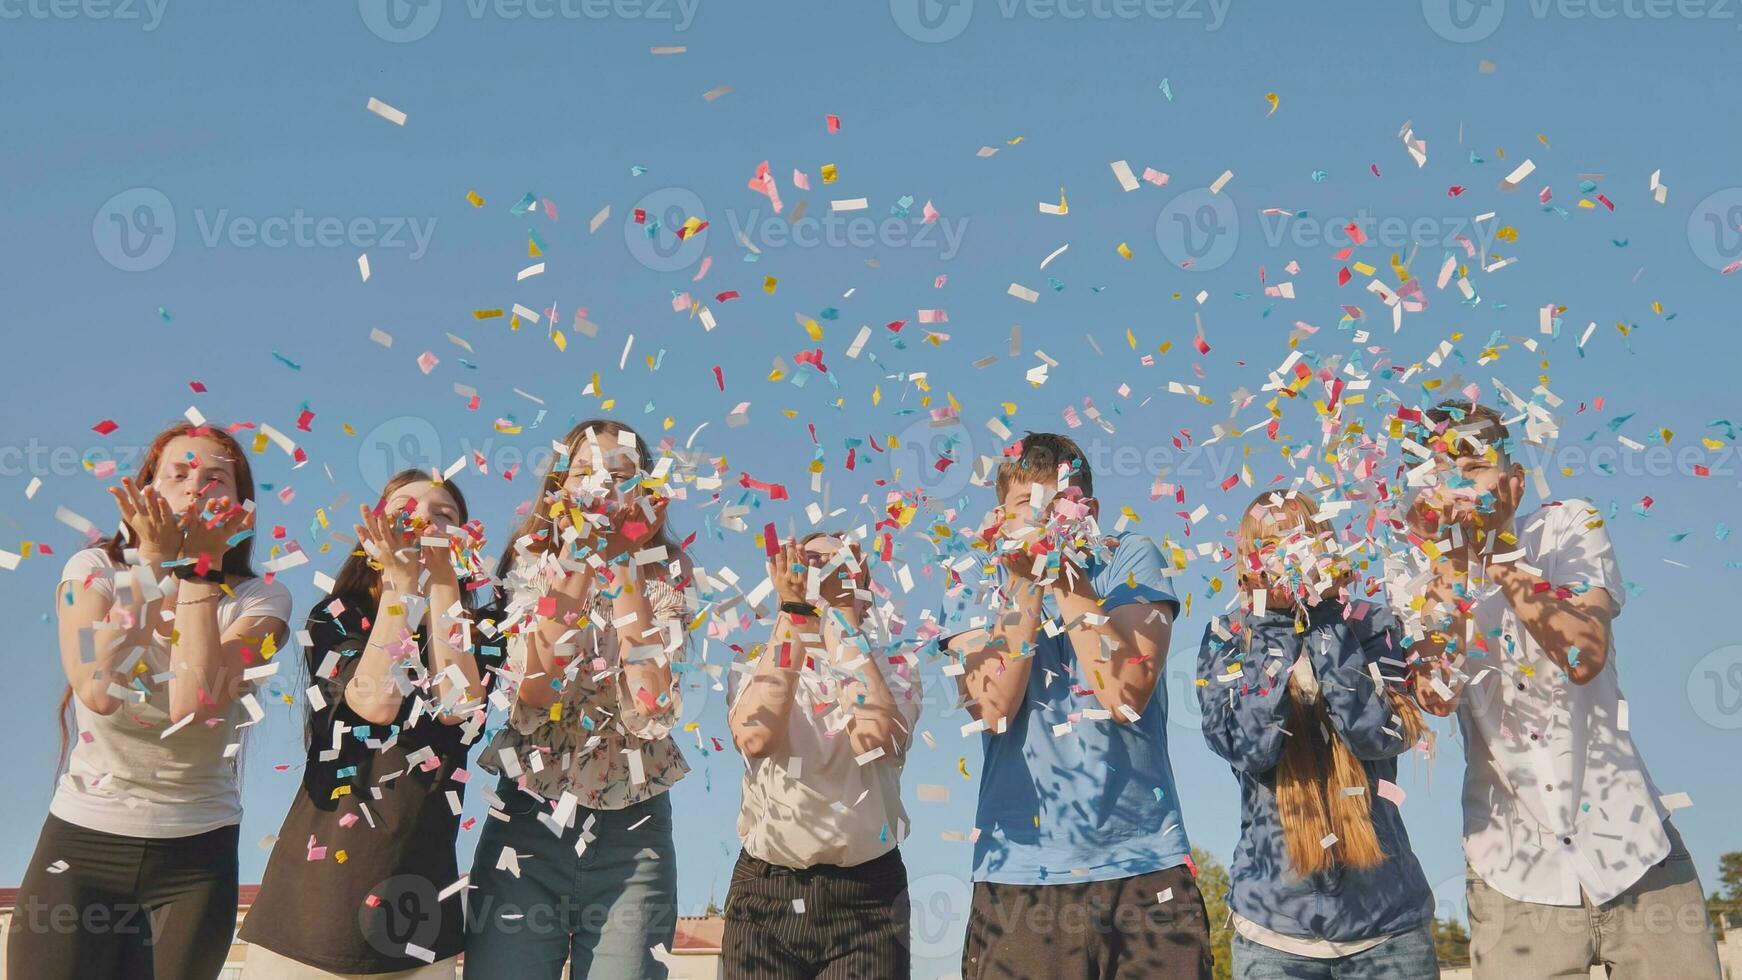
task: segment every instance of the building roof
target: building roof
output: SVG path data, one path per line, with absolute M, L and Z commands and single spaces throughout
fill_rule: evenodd
M 679 916 L 672 950 L 677 953 L 694 953 L 719 952 L 722 945 L 724 921 L 720 916 Z

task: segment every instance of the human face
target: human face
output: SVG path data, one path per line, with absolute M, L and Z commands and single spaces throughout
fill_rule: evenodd
M 620 495 L 617 488 L 635 477 L 640 471 L 638 455 L 633 448 L 620 442 L 616 433 L 595 431 L 587 435 L 572 453 L 561 490 L 571 500 L 583 503 L 606 498 L 616 503 Z
M 844 547 L 843 541 L 830 535 L 823 535 L 807 540 L 802 547 L 802 556 L 807 566 L 820 568 L 828 565 Z
M 236 462 L 223 444 L 208 436 L 178 435 L 165 444 L 152 478 L 151 484 L 177 514 L 183 513 L 193 506 L 225 497 L 236 499 Z
M 1019 475 L 1011 480 L 1000 503 L 1003 526 L 1008 533 L 1044 527 L 1057 513 L 1072 518 L 1089 517 L 1098 518 L 1099 502 L 1094 498 L 1077 495 L 1074 499 L 1061 495 L 1061 487 L 1051 482 L 1028 480 Z
M 1439 469 L 1442 482 L 1441 500 L 1450 501 L 1446 509 L 1453 522 L 1485 528 L 1504 528 L 1510 525 L 1522 497 L 1523 477 L 1521 468 L 1491 450 L 1484 453 L 1461 454 L 1443 460 Z
M 406 522 L 413 528 L 431 527 L 441 531 L 462 523 L 459 505 L 449 490 L 444 485 L 425 480 L 414 480 L 392 491 L 385 502 L 384 512 Z

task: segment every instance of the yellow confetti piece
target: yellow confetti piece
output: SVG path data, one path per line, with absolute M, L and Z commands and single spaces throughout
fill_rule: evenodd
M 337 862 L 341 864 L 345 863 L 348 859 L 348 854 L 343 848 L 334 853 L 334 857 Z
M 1133 257 L 1133 253 L 1128 244 L 1122 242 L 1116 250 L 1121 257 L 1128 260 Z
M 1265 96 L 1266 101 L 1270 107 L 1266 117 L 1273 115 L 1278 109 L 1280 100 L 1278 94 L 1274 92 L 1268 92 Z
M 480 208 L 485 204 L 485 199 L 474 190 L 469 190 L 466 195 L 466 199 L 474 208 Z
M 483 320 L 503 317 L 503 309 L 496 309 L 477 309 L 473 311 L 473 315 L 476 320 Z
M 352 787 L 348 785 L 342 785 L 334 788 L 329 799 L 336 800 L 341 797 L 351 795 Z
M 830 184 L 835 183 L 838 178 L 838 171 L 836 165 L 832 164 L 825 164 L 820 169 L 821 176 L 823 184 Z
M 958 762 L 958 769 L 965 781 L 971 779 L 966 763 L 965 757 L 959 757 Z
M 804 325 L 807 335 L 811 341 L 815 342 L 823 340 L 824 336 L 824 331 L 815 319 L 806 319 Z
M 1362 275 L 1367 276 L 1371 276 L 1376 272 L 1376 268 L 1366 263 L 1357 261 L 1353 263 L 1353 268 Z
M 539 257 L 543 254 L 535 241 L 528 239 L 528 253 L 529 257 L 535 258 Z
M 778 281 L 775 277 L 770 276 L 766 276 L 764 280 L 763 287 L 764 292 L 771 295 L 775 293 Z
M 1518 232 L 1515 226 L 1506 225 L 1499 229 L 1495 233 L 1495 237 L 1497 241 L 1508 243 L 1516 243 L 1518 236 Z
M 566 352 L 567 344 L 566 335 L 559 329 L 552 331 L 551 337 L 553 344 L 557 347 L 560 352 Z

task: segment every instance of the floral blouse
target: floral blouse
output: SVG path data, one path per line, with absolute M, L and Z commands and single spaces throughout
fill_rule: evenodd
M 663 793 L 685 775 L 690 768 L 671 736 L 681 712 L 678 665 L 684 662 L 686 646 L 682 595 L 664 580 L 652 579 L 643 582 L 656 623 L 666 635 L 664 655 L 673 665 L 673 683 L 662 699 L 650 695 L 645 702 L 633 697 L 621 667 L 611 599 L 617 587 L 596 588 L 585 624 L 563 642 L 571 647 L 558 700 L 549 708 L 540 709 L 514 699 L 507 720 L 478 760 L 484 771 L 519 779 L 526 788 L 550 800 L 572 791 L 582 807 L 607 810 L 623 809 Z M 525 674 L 527 655 L 525 633 L 539 626 L 538 603 L 553 587 L 546 563 L 521 559 L 507 578 L 509 600 L 504 621 L 507 628 L 507 674 L 511 678 Z M 552 683 L 552 678 L 540 676 L 529 683 Z M 504 759 L 504 749 L 516 759 L 513 764 Z M 511 683 L 506 693 L 516 694 Z

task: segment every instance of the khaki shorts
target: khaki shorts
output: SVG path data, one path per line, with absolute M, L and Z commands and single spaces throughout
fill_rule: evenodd
M 1612 980 L 1722 980 L 1706 904 L 1694 865 L 1675 827 L 1665 822 L 1671 852 L 1619 897 L 1601 905 L 1555 906 L 1516 901 L 1497 892 L 1471 870 L 1466 877 L 1474 980 L 1519 980 L 1523 978 L 1587 978 L 1595 965 L 1606 967 Z

